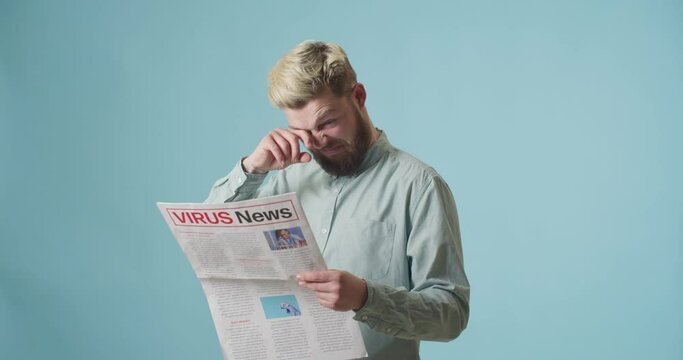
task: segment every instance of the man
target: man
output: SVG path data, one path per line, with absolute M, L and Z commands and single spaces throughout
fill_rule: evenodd
M 293 248 L 297 248 L 305 245 L 305 240 L 300 237 L 296 234 L 292 234 L 288 229 L 279 229 L 275 231 L 277 238 L 278 247 L 282 249 Z
M 266 135 L 251 154 L 243 158 L 228 175 L 215 183 L 206 202 L 230 202 L 290 192 L 297 193 L 327 264 L 333 270 L 300 273 L 297 277 L 301 286 L 315 291 L 321 305 L 340 311 L 355 311 L 354 319 L 360 322 L 365 343 L 371 359 L 418 359 L 420 340 L 450 340 L 458 336 L 466 326 L 469 314 L 469 285 L 464 270 L 456 208 L 452 195 L 446 183 L 433 169 L 390 145 L 385 133 L 373 126 L 365 104 L 367 94 L 363 85 L 359 83 L 343 49 L 333 43 L 303 42 L 280 59 L 269 74 L 269 99 L 283 111 L 288 121 L 288 129 L 275 129 Z M 299 141 L 314 155 L 299 150 Z M 277 170 L 264 184 L 265 173 Z

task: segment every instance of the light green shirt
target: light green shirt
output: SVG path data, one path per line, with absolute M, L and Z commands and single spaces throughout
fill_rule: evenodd
M 206 202 L 215 203 L 243 200 L 291 192 L 297 193 L 328 267 L 345 270 L 367 280 L 368 297 L 364 306 L 356 312 L 354 319 L 360 322 L 364 340 L 371 359 L 419 359 L 419 340 L 450 340 L 458 336 L 466 326 L 469 314 L 469 284 L 464 271 L 460 234 L 455 203 L 447 184 L 433 169 L 390 144 L 382 132 L 378 139 L 369 150 L 356 175 L 336 178 L 323 171 L 315 161 L 293 165 L 265 180 L 265 175 L 245 174 L 239 162 L 229 175 L 216 181 Z

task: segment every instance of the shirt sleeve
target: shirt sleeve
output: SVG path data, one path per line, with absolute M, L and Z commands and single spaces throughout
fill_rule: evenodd
M 397 338 L 447 341 L 455 338 L 465 329 L 469 316 L 469 301 L 470 287 L 464 271 L 463 258 L 456 206 L 448 186 L 438 175 L 431 179 L 411 210 L 411 229 L 407 244 L 406 253 L 410 268 L 410 289 L 400 287 L 396 288 L 374 281 L 367 280 L 368 296 L 365 305 L 355 313 L 354 319 L 364 323 L 374 330 Z
M 228 175 L 217 180 L 212 187 L 207 198 L 203 203 L 220 203 L 252 199 L 259 196 L 259 188 L 266 178 L 266 174 L 250 174 L 245 172 L 241 164 L 242 160 L 240 160 Z

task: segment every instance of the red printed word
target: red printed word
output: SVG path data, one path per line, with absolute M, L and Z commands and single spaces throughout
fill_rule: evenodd
M 233 223 L 233 220 L 229 212 L 225 211 L 206 211 L 208 210 L 200 211 L 179 211 L 171 210 L 170 213 L 179 223 L 184 225 L 189 224 L 207 224 L 209 225 L 224 224 L 228 225 Z

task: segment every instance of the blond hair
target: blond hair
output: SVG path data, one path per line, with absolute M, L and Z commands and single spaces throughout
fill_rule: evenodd
M 305 41 L 284 55 L 275 65 L 270 72 L 268 78 L 268 95 L 271 103 L 280 108 L 297 108 L 303 106 L 312 98 L 326 89 L 333 91 L 336 95 L 341 96 L 351 89 L 356 82 L 356 75 L 343 49 L 338 44 L 316 41 Z

